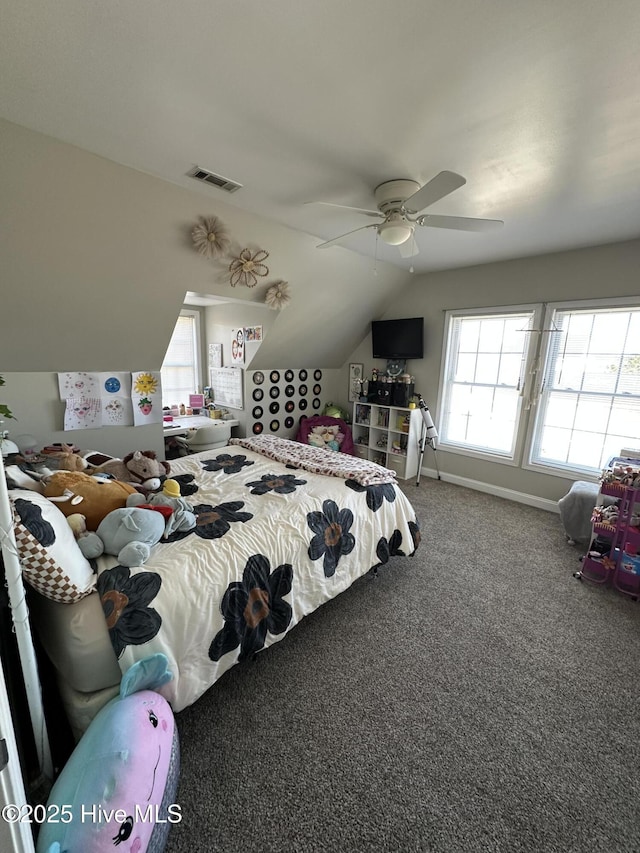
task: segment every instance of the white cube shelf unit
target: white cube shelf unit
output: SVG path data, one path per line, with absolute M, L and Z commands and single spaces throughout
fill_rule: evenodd
M 417 475 L 419 459 L 419 445 L 422 421 L 420 410 L 372 403 L 354 403 L 352 429 L 355 452 L 358 456 L 378 463 L 395 471 L 399 479 L 408 479 Z

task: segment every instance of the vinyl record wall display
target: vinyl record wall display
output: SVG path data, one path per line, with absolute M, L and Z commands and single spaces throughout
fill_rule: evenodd
M 254 435 L 259 435 L 266 430 L 291 439 L 295 437 L 294 433 L 299 417 L 307 417 L 306 412 L 318 413 L 321 406 L 322 387 L 320 383 L 322 376 L 322 369 L 291 369 L 287 368 L 253 372 L 253 383 L 252 398 L 256 404 L 264 400 L 270 400 L 269 405 L 254 405 L 252 410 L 253 422 L 250 427 Z M 265 412 L 269 412 L 273 418 L 267 422 L 263 421 Z M 286 413 L 286 417 L 280 420 L 280 412 Z M 309 377 L 313 377 L 313 385 L 308 384 Z

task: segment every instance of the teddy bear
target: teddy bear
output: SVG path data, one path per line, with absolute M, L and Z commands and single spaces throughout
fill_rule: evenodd
M 98 526 L 96 532 L 86 532 L 77 539 L 78 545 L 84 556 L 88 559 L 96 558 L 104 553 L 115 556 L 119 564 L 126 567 L 133 567 L 143 564 L 149 557 L 152 546 L 161 540 L 164 534 L 165 524 L 163 516 L 159 513 L 138 507 L 123 507 L 112 511 L 105 516 Z
M 171 534 L 190 530 L 196 526 L 196 517 L 190 503 L 181 497 L 179 483 L 175 480 L 170 478 L 164 481 L 162 492 L 154 494 L 146 498 L 139 493 L 128 496 L 127 503 L 129 507 L 135 506 L 152 509 L 163 508 L 172 510 L 167 515 L 165 523 L 164 539 L 168 538 Z
M 154 451 L 146 450 L 144 451 L 135 451 L 126 455 L 123 459 L 114 459 L 92 468 L 91 474 L 108 474 L 123 482 L 130 483 L 138 490 L 144 492 L 155 491 L 160 488 L 162 479 L 170 475 L 170 465 L 167 461 L 158 460 Z
M 129 495 L 136 492 L 135 487 L 120 481 L 95 477 L 83 472 L 57 471 L 44 479 L 43 494 L 55 503 L 67 518 L 72 514 L 79 513 L 85 516 L 86 526 L 89 531 L 94 531 L 107 514 L 116 509 L 123 508 Z

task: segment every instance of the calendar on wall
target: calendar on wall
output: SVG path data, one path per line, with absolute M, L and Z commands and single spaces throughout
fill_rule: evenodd
M 237 409 L 243 409 L 243 369 L 235 367 L 210 368 L 210 383 L 212 390 L 215 404 Z

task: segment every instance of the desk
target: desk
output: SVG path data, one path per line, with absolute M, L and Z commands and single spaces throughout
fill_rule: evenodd
M 186 435 L 189 430 L 205 426 L 209 427 L 224 426 L 236 427 L 240 422 L 236 419 L 222 420 L 224 419 L 213 419 L 207 416 L 199 415 L 193 415 L 191 416 L 180 416 L 175 418 L 173 422 L 167 422 L 163 423 L 163 436 Z

